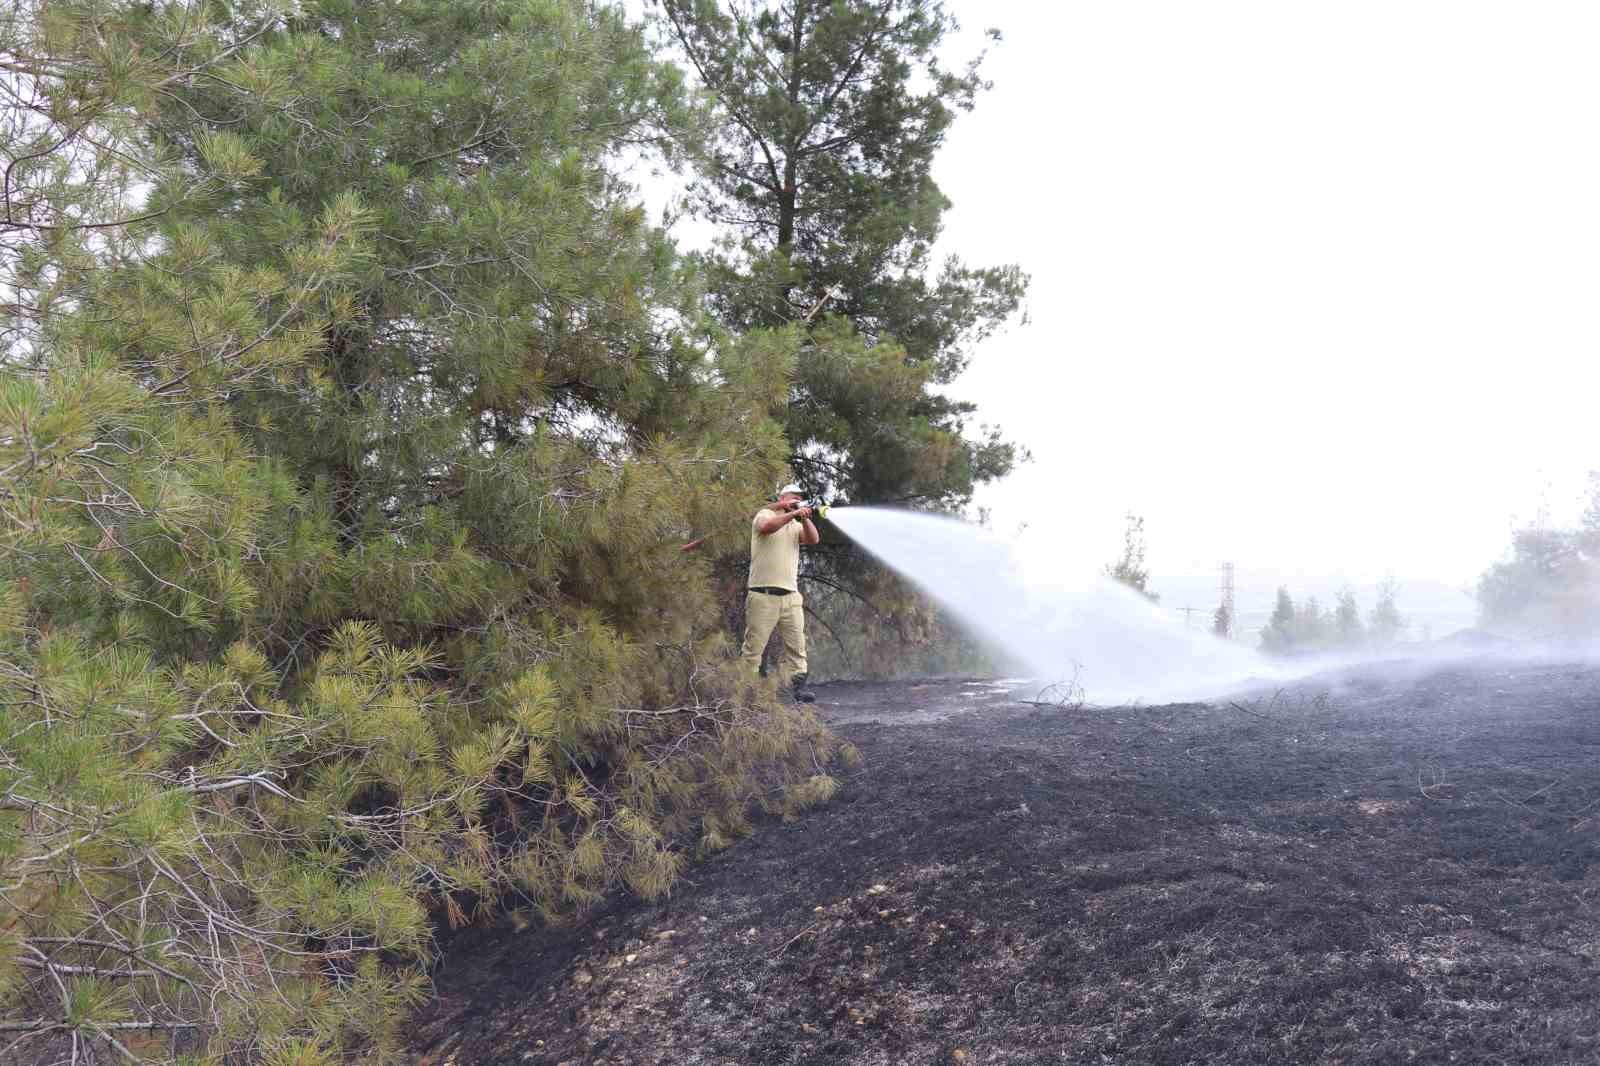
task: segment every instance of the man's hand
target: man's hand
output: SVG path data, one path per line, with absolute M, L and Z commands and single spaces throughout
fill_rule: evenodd
M 791 512 L 792 517 L 802 519 L 809 518 L 813 513 L 813 509 L 809 506 L 796 506 Z

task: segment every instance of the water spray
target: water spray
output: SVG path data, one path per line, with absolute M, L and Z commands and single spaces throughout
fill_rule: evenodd
M 1248 648 L 1185 627 L 1135 592 L 1105 576 L 1087 562 L 1063 559 L 1058 542 L 1000 537 L 987 529 L 946 517 L 868 506 L 833 508 L 832 524 L 850 539 L 940 603 L 957 621 L 1038 687 L 1070 682 L 1081 687 L 1092 702 L 1192 699 L 1231 689 L 1252 678 L 1271 677 L 1274 667 Z

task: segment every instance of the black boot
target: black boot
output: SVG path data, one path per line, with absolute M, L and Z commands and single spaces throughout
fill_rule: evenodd
M 798 673 L 793 676 L 791 690 L 793 697 L 796 702 L 809 704 L 815 702 L 815 695 L 807 688 L 808 673 Z

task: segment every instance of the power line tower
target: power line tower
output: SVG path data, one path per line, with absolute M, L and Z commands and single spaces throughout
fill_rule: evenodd
M 1229 639 L 1233 639 L 1238 629 L 1238 624 L 1235 601 L 1235 568 L 1233 562 L 1225 562 L 1220 565 L 1220 607 L 1225 613 L 1227 621 L 1227 632 L 1223 635 Z

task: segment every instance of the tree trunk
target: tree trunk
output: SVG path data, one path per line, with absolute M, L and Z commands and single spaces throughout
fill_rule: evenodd
M 801 146 L 795 130 L 787 131 L 783 147 L 784 157 L 782 186 L 778 193 L 779 220 L 777 248 L 787 260 L 791 252 L 794 236 L 797 201 L 797 158 Z M 805 0 L 796 0 L 791 30 L 791 49 L 789 57 L 788 101 L 793 109 L 800 106 L 800 79 L 799 60 L 804 38 L 804 23 L 808 5 Z M 789 303 L 789 289 L 785 284 L 780 291 L 780 307 L 787 311 Z

